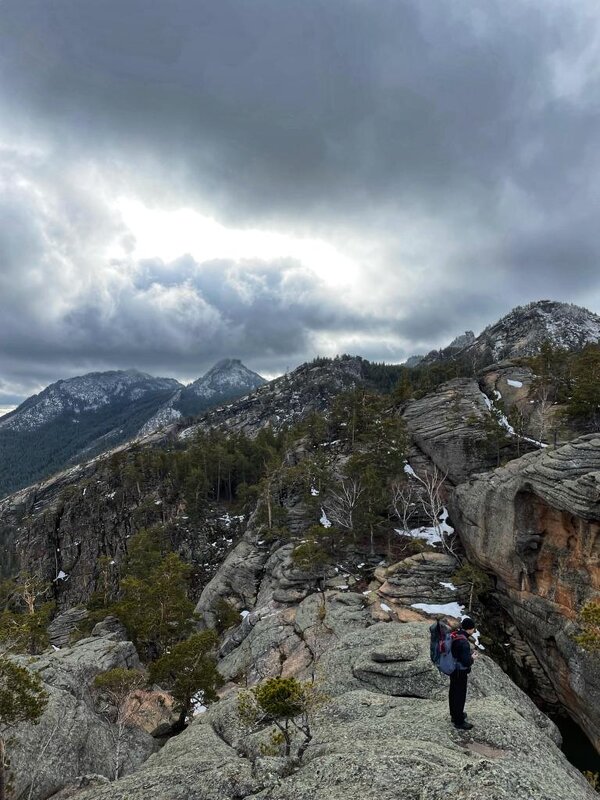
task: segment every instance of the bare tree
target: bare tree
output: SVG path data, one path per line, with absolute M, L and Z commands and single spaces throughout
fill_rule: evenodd
M 20 598 L 26 607 L 28 615 L 32 615 L 35 613 L 38 600 L 47 595 L 49 590 L 49 585 L 34 574 L 25 573 L 16 588 L 15 592 Z
M 456 558 L 455 546 L 454 541 L 444 532 L 442 516 L 445 509 L 443 499 L 443 489 L 448 473 L 442 473 L 435 465 L 432 472 L 424 472 L 421 476 L 413 472 L 413 476 L 420 484 L 422 489 L 419 495 L 420 506 L 430 525 L 437 533 L 444 551 Z
M 409 532 L 411 528 L 411 523 L 417 514 L 420 493 L 417 488 L 414 481 L 408 481 L 396 482 L 391 485 L 391 509 L 400 522 L 403 531 Z
M 328 500 L 324 504 L 327 516 L 335 525 L 344 530 L 350 531 L 355 542 L 355 534 L 354 530 L 356 519 L 356 512 L 365 489 L 359 480 L 353 479 L 343 479 L 340 484 L 337 490 L 331 491 Z
M 552 393 L 552 388 L 546 384 L 542 384 L 539 389 L 537 395 L 536 419 L 537 425 L 537 437 L 540 442 L 543 442 L 546 435 L 548 425 L 551 415 L 551 409 L 553 404 L 551 399 Z
M 122 765 L 122 749 L 127 728 L 133 727 L 138 719 L 145 693 L 141 690 L 146 682 L 145 676 L 140 671 L 116 668 L 108 672 L 98 675 L 94 682 L 100 706 L 100 712 L 111 725 L 110 731 L 113 736 L 115 749 L 114 758 L 114 780 L 119 778 Z

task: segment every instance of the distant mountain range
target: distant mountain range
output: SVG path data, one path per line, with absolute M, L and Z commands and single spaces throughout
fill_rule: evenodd
M 219 362 L 205 375 L 186 387 L 178 381 L 170 378 L 157 378 L 137 370 L 98 372 L 54 383 L 38 394 L 29 398 L 14 410 L 0 418 L 0 497 L 45 477 L 69 465 L 94 456 L 138 436 L 147 434 L 178 418 L 198 415 L 210 408 L 244 395 L 265 383 L 265 379 L 245 367 L 238 359 L 228 359 Z
M 0 418 L 0 498 L 16 490 L 34 483 L 71 465 L 88 460 L 125 442 L 146 436 L 183 418 L 199 416 L 210 410 L 238 400 L 235 405 L 211 415 L 211 423 L 232 429 L 252 431 L 269 424 L 278 429 L 303 418 L 308 410 L 323 410 L 335 395 L 353 385 L 368 384 L 364 366 L 369 364 L 358 357 L 300 365 L 294 372 L 268 383 L 236 359 L 221 360 L 206 375 L 187 386 L 168 378 L 157 378 L 135 370 L 94 373 L 58 382 L 26 400 L 16 409 Z M 459 336 L 447 347 L 407 360 L 406 365 L 410 367 L 457 359 L 468 361 L 476 370 L 493 363 L 535 354 L 545 340 L 569 350 L 576 350 L 588 343 L 600 341 L 600 317 L 584 308 L 565 303 L 543 300 L 515 309 L 477 336 L 471 331 Z

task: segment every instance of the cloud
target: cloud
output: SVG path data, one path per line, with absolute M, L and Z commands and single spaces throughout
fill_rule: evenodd
M 455 3 L 409 0 L 305 0 L 301 3 L 176 0 L 105 0 L 100 4 L 69 0 L 5 0 L 0 6 L 0 336 L 0 375 L 24 389 L 75 370 L 130 365 L 192 377 L 222 355 L 239 355 L 264 371 L 276 371 L 315 352 L 351 349 L 390 361 L 443 344 L 465 328 L 479 329 L 519 303 L 545 296 L 600 306 L 596 267 L 600 255 L 594 213 L 598 205 L 600 29 L 595 3 L 549 0 L 544 6 L 513 0 Z M 324 240 L 358 267 L 352 284 L 336 294 L 292 252 L 271 258 L 202 258 L 196 253 L 138 259 L 135 240 L 118 210 L 118 199 L 126 195 L 155 210 L 190 207 L 227 225 Z

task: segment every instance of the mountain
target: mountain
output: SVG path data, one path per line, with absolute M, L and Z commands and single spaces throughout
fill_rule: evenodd
M 337 395 L 356 386 L 369 384 L 369 362 L 357 356 L 341 356 L 333 359 L 319 358 L 300 366 L 291 372 L 264 384 L 252 393 L 224 407 L 213 408 L 196 424 L 182 431 L 179 435 L 184 438 L 190 437 L 198 427 L 217 427 L 224 430 L 241 431 L 250 436 L 256 435 L 258 431 L 269 426 L 276 432 L 295 424 L 314 411 L 322 413 L 328 409 Z
M 202 378 L 186 387 L 175 379 L 154 377 L 136 370 L 97 372 L 54 383 L 40 393 L 29 398 L 13 411 L 0 418 L 0 496 L 44 478 L 71 464 L 91 458 L 124 442 L 153 432 L 180 417 L 199 415 L 211 407 L 241 396 L 266 382 L 263 378 L 245 367 L 238 359 L 228 359 L 218 363 Z
M 52 384 L 38 394 L 27 399 L 13 411 L 0 419 L 0 496 L 53 473 L 75 461 L 91 457 L 135 436 L 142 425 L 176 392 L 183 387 L 178 381 L 168 378 L 156 378 L 136 370 L 91 373 Z
M 505 360 L 534 355 L 539 352 L 541 345 L 547 340 L 555 346 L 570 350 L 577 350 L 589 343 L 600 342 L 600 317 L 587 309 L 571 304 L 547 300 L 542 300 L 523 306 L 518 306 L 493 325 L 489 326 L 476 338 L 470 330 L 458 337 L 447 347 L 439 351 L 431 351 L 421 363 L 427 364 L 437 361 L 461 358 L 480 367 Z
M 506 663 L 534 698 L 543 691 L 555 707 L 560 701 L 595 736 L 600 728 L 596 661 L 572 640 L 578 606 L 595 592 L 594 564 L 588 559 L 598 514 L 593 476 L 599 471 L 597 437 L 531 454 L 477 480 L 447 468 L 471 456 L 478 439 L 473 417 L 489 411 L 476 379 L 458 379 L 405 407 L 409 462 L 387 460 L 394 438 L 380 436 L 382 418 L 377 410 L 356 441 L 347 424 L 355 415 L 336 416 L 288 437 L 258 436 L 251 441 L 220 432 L 211 452 L 194 440 L 175 442 L 174 433 L 199 428 L 184 421 L 151 438 L 69 472 L 0 502 L 0 539 L 18 550 L 20 568 L 49 581 L 59 609 L 50 629 L 52 650 L 22 658 L 43 680 L 52 700 L 40 724 L 20 731 L 11 754 L 16 790 L 42 800 L 69 783 L 87 787 L 86 800 L 126 800 L 144 796 L 201 798 L 318 797 L 338 800 L 351 791 L 373 800 L 418 791 L 433 798 L 445 796 L 450 780 L 466 798 L 513 796 L 590 800 L 595 795 L 558 750 L 559 731 L 491 659 Z M 123 780 L 108 783 L 90 770 L 111 776 L 106 737 L 90 737 L 88 730 L 102 730 L 88 689 L 97 673 L 117 667 L 138 668 L 137 654 L 113 616 L 95 626 L 101 593 L 95 593 L 92 619 L 84 608 L 96 588 L 116 594 L 136 532 L 148 528 L 188 564 L 192 578 L 188 587 L 202 626 L 218 626 L 218 666 L 228 694 L 135 771 L 153 748 L 147 736 L 126 740 L 135 757 Z M 308 363 L 228 405 L 206 413 L 200 424 L 253 434 L 266 425 L 285 426 L 313 409 L 324 410 L 338 391 L 373 381 L 374 366 L 357 357 Z M 308 679 L 316 673 L 326 708 L 315 707 L 305 756 L 291 763 L 270 737 L 271 726 L 240 727 L 235 694 L 273 677 Z M 429 535 L 416 517 L 401 536 L 380 493 L 399 470 L 406 476 L 407 508 L 414 505 L 425 469 L 450 479 L 443 488 L 443 530 L 456 529 L 467 545 L 466 566 L 471 558 L 494 576 L 494 595 L 487 601 L 458 571 L 453 554 L 433 544 L 414 554 L 415 534 Z M 470 678 L 468 711 L 476 727 L 467 738 L 459 737 L 447 717 L 446 684 L 429 663 L 429 627 L 439 613 L 459 614 L 468 602 L 481 626 L 483 648 Z M 382 479 L 358 484 L 361 515 L 327 529 L 350 482 L 343 480 L 359 458 Z M 152 723 L 144 706 L 137 723 L 161 736 L 176 732 L 169 721 L 169 683 L 166 679 L 159 697 L 166 714 Z M 316 527 L 321 542 L 317 561 L 296 561 Z M 230 457 L 244 469 L 257 469 L 250 481 L 234 468 L 226 480 L 221 469 Z M 31 753 L 46 748 L 30 792 Z M 233 476 L 238 507 L 217 492 Z M 381 738 L 393 745 L 394 759 L 381 759 Z M 222 631 L 223 608 L 235 626 Z M 63 725 L 56 712 L 72 709 Z M 143 620 L 151 606 L 139 602 Z M 557 696 L 549 681 L 566 691 Z
M 244 396 L 268 382 L 263 378 L 249 369 L 238 359 L 223 359 L 215 364 L 205 375 L 187 386 L 180 389 L 143 425 L 139 432 L 139 436 L 145 436 L 183 417 L 198 416 L 213 407 Z

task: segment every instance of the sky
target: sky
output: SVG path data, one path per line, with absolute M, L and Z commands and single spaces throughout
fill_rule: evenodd
M 1 0 L 0 5 L 0 407 L 7 407 L 55 380 L 95 370 L 135 368 L 189 382 L 222 357 L 235 357 L 269 378 L 318 355 L 349 353 L 392 363 L 443 345 L 468 328 L 479 332 L 517 305 L 540 299 L 565 300 L 599 311 L 600 16 L 593 0 L 426 0 L 39 0 Z

